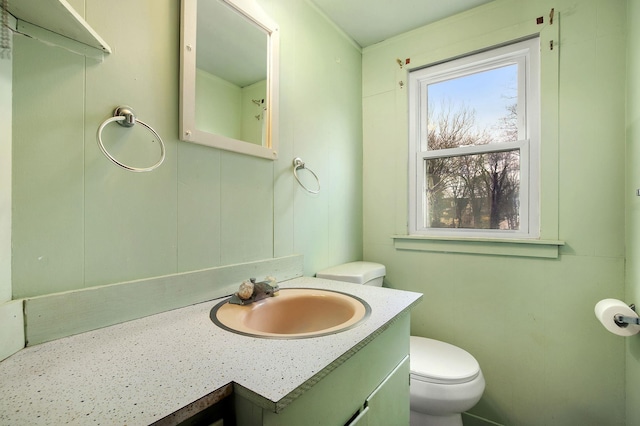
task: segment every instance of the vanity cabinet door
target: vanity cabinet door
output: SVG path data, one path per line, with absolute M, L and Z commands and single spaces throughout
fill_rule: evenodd
M 367 399 L 366 409 L 368 409 L 367 422 L 360 425 L 373 426 L 409 425 L 410 401 L 409 389 L 410 375 L 410 369 L 409 358 L 407 355 L 403 360 L 393 371 Z
M 365 407 L 358 415 L 358 416 L 345 426 L 368 426 L 369 424 L 369 413 L 370 409 L 369 407 Z
M 364 407 L 358 415 L 350 422 L 345 426 L 402 426 L 409 425 L 409 373 L 409 358 L 407 355 L 371 394 L 366 400 Z

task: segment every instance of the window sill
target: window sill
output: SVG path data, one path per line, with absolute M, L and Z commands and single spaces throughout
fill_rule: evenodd
M 484 254 L 489 255 L 546 258 L 559 258 L 559 247 L 565 245 L 564 241 L 557 240 L 480 238 L 428 236 L 393 235 L 394 247 L 399 250 L 427 251 L 432 252 Z

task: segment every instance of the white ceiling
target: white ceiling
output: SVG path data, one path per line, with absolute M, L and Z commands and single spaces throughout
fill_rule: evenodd
M 442 19 L 486 3 L 493 0 L 310 0 L 347 34 L 351 37 L 362 47 L 366 47 L 402 33 Z

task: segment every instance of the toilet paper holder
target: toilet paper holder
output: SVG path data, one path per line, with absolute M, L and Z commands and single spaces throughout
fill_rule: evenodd
M 614 322 L 620 327 L 624 328 L 628 326 L 630 324 L 640 325 L 640 318 L 638 317 L 631 317 L 619 314 L 614 316 Z M 630 304 L 629 306 L 635 313 L 636 309 L 636 308 L 635 304 Z

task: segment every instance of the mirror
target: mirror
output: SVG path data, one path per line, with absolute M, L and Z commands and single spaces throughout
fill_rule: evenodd
M 180 126 L 181 140 L 269 159 L 277 159 L 278 56 L 279 36 L 277 25 L 271 20 L 254 0 L 182 0 Z

